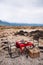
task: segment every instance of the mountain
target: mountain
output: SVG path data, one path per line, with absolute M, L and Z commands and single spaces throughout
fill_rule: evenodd
M 43 26 L 43 24 L 34 24 L 22 23 L 9 23 L 5 21 L 0 20 L 0 25 L 9 26 Z
M 0 20 L 0 25 L 10 25 L 10 23 L 3 21 Z

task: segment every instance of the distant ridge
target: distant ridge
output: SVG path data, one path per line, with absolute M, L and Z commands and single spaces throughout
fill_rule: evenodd
M 1 25 L 4 26 L 43 26 L 43 24 L 34 24 L 22 23 L 9 23 L 5 21 L 0 20 L 0 27 Z
M 9 27 L 10 23 L 3 21 L 0 20 L 0 25 L 8 25 Z

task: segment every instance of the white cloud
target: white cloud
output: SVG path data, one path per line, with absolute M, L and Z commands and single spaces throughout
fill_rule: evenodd
M 20 22 L 25 23 L 43 23 L 43 0 L 39 1 L 41 0 L 0 0 L 0 19 L 6 21 L 11 22 L 15 22 L 22 23 Z

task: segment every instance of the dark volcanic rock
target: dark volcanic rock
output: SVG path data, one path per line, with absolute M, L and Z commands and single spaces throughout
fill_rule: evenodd
M 37 31 L 32 31 L 30 32 L 30 36 L 33 36 L 34 39 L 39 39 L 39 38 L 43 39 L 43 31 L 39 30 L 35 30 Z
M 15 33 L 15 35 L 20 35 L 27 36 L 28 34 L 28 32 L 21 30 L 20 31 Z

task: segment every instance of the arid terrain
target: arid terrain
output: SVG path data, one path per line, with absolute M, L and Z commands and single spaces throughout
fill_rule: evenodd
M 43 46 L 43 26 L 41 27 L 40 26 L 38 27 L 38 26 L 35 26 L 35 27 L 34 26 L 28 26 L 26 27 L 26 26 L 21 26 L 21 27 L 19 26 L 18 27 L 16 26 L 16 27 L 9 27 L 9 26 L 0 26 L 0 65 L 43 65 L 43 53 L 42 52 L 40 52 L 40 57 L 37 58 L 30 58 L 30 56 L 28 56 L 28 58 L 26 58 L 26 55 L 21 55 L 17 57 L 14 57 L 14 58 L 10 58 L 9 54 L 6 48 L 4 48 L 6 45 L 12 45 L 13 44 L 15 45 L 16 44 L 16 41 L 19 41 L 19 40 L 26 40 L 26 41 L 29 41 L 32 42 L 34 45 L 36 41 L 39 46 Z M 31 33 L 32 31 L 38 31 L 34 33 Z M 37 35 L 40 35 L 37 37 Z M 14 56 L 16 55 L 14 54 Z M 38 41 L 40 41 L 38 42 Z M 41 31 L 41 32 L 40 31 Z M 40 33 L 39 33 L 40 32 Z M 31 34 L 30 33 L 31 33 Z M 37 38 L 37 39 L 36 39 Z M 33 40 L 34 39 L 34 40 Z M 7 42 L 7 43 L 6 43 Z M 2 49 L 3 48 L 3 49 Z

